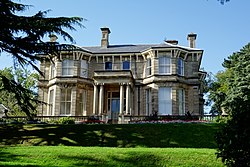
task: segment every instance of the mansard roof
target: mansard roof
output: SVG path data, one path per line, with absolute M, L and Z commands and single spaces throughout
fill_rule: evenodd
M 202 51 L 201 49 L 186 47 L 178 45 L 174 45 L 169 43 L 163 43 L 161 44 L 142 44 L 136 45 L 132 44 L 122 45 L 109 45 L 107 48 L 99 46 L 86 47 L 82 47 L 82 49 L 83 49 L 94 54 L 104 54 L 113 53 L 111 54 L 118 53 L 140 53 L 150 49 L 154 49 L 169 48 L 177 48 L 189 51 Z

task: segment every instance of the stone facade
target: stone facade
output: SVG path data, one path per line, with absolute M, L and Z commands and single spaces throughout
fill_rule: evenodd
M 45 75 L 40 76 L 39 89 L 39 98 L 46 103 L 39 106 L 39 115 L 54 116 L 64 115 L 75 116 L 83 116 L 98 115 L 106 117 L 114 123 L 120 121 L 118 117 L 131 115 L 134 116 L 149 116 L 155 113 L 159 115 L 183 115 L 188 111 L 194 115 L 203 115 L 203 98 L 202 85 L 205 73 L 199 70 L 203 53 L 204 51 L 193 47 L 195 46 L 196 34 L 189 34 L 188 39 L 191 45 L 187 47 L 177 45 L 178 42 L 172 43 L 166 42 L 162 44 L 152 45 L 109 45 L 109 38 L 110 30 L 107 28 L 101 28 L 102 32 L 101 46 L 89 47 L 77 47 L 73 45 L 63 48 L 55 55 L 40 55 L 44 59 L 40 65 L 40 69 Z M 62 45 L 54 43 L 58 46 Z

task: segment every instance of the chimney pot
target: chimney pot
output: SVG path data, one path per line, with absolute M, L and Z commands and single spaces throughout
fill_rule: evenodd
M 55 41 L 59 38 L 54 34 L 51 34 L 50 36 L 49 34 L 50 42 L 57 42 Z
M 176 40 L 165 40 L 166 43 L 169 43 L 174 45 L 178 45 L 178 41 Z
M 187 39 L 189 42 L 189 47 L 191 48 L 195 48 L 196 46 L 196 40 L 197 34 L 193 33 L 189 33 L 191 34 L 188 34 Z
M 111 32 L 109 28 L 105 27 L 104 27 L 102 28 L 101 29 L 102 33 L 101 46 L 101 47 L 106 48 L 109 46 L 109 35 Z

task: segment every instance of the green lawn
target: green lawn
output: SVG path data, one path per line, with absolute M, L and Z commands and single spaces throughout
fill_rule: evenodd
M 22 145 L 28 146 L 32 145 L 36 146 L 41 145 L 52 145 L 56 146 L 60 145 L 71 146 L 83 146 L 87 147 L 90 146 L 113 147 L 154 147 L 165 148 L 170 147 L 193 148 L 216 148 L 214 136 L 216 132 L 219 128 L 218 124 L 212 124 L 190 123 L 186 124 L 182 123 L 172 123 L 170 124 L 141 124 L 109 125 L 0 125 L 0 145 Z
M 0 147 L 0 166 L 30 166 L 34 167 L 61 166 L 125 166 L 133 167 L 144 166 L 152 166 L 156 167 L 167 166 L 188 166 L 186 167 L 195 166 L 204 166 L 209 167 L 224 166 L 218 158 L 216 160 L 215 149 L 204 149 L 182 148 L 123 148 L 101 147 L 85 147 L 63 146 L 27 146 L 25 147 Z

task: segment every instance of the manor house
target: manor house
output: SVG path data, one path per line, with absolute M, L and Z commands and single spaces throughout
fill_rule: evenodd
M 44 74 L 39 81 L 39 96 L 41 100 L 47 103 L 39 106 L 39 115 L 48 116 L 86 116 L 97 115 L 114 123 L 126 121 L 126 116 L 149 116 L 155 114 L 160 116 L 169 115 L 183 115 L 188 111 L 194 115 L 202 115 L 204 102 L 203 97 L 203 84 L 205 73 L 200 70 L 200 66 L 203 54 L 203 50 L 195 48 L 197 34 L 192 33 L 187 35 L 189 46 L 180 46 L 176 40 L 167 40 L 159 44 L 139 44 L 113 45 L 109 44 L 110 28 L 101 28 L 101 34 L 100 46 L 86 47 L 80 47 L 73 45 L 65 45 L 56 43 L 56 37 L 52 35 L 50 43 L 55 43 L 55 46 L 62 47 L 57 53 L 48 55 L 44 54 L 40 55 L 43 60 L 40 65 L 40 69 Z

